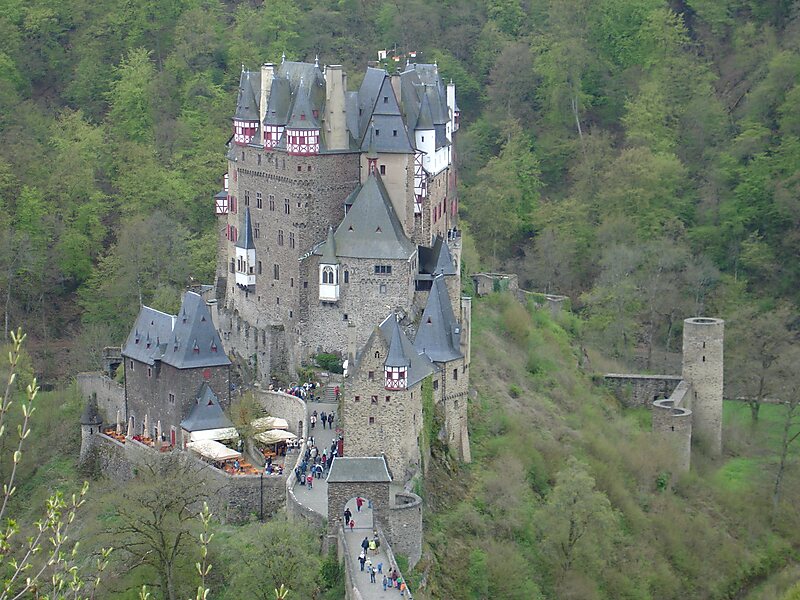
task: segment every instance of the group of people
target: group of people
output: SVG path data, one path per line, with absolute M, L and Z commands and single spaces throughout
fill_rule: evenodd
M 335 416 L 333 411 L 327 414 L 323 410 L 318 416 L 318 412 L 314 410 L 310 418 L 310 426 L 313 430 L 319 418 L 320 421 L 324 430 L 326 427 L 326 423 L 331 430 L 333 427 L 333 423 Z
M 321 479 L 324 474 L 329 468 L 333 458 L 337 455 L 338 447 L 335 439 L 331 445 L 330 450 L 324 449 L 320 452 L 314 442 L 313 437 L 309 437 L 303 459 L 299 465 L 295 468 L 295 475 L 298 484 L 308 486 L 308 489 L 313 489 L 313 483 L 314 479 Z
M 264 474 L 269 475 L 275 474 L 279 475 L 283 475 L 284 466 L 279 463 L 273 464 L 273 460 L 271 456 L 267 456 L 264 469 Z
M 407 586 L 396 568 L 390 568 L 385 574 L 383 571 L 383 564 L 381 561 L 374 565 L 370 554 L 377 556 L 380 545 L 379 535 L 374 531 L 371 541 L 368 536 L 365 536 L 361 543 L 361 550 L 358 557 L 360 565 L 360 571 L 369 573 L 370 583 L 377 583 L 378 577 L 382 575 L 381 583 L 383 587 L 384 592 L 389 588 L 398 589 L 400 593 L 400 597 L 405 597 Z M 349 509 L 345 509 L 345 519 L 348 519 Z M 410 591 L 407 598 L 411 598 Z
M 321 384 L 318 382 L 313 382 L 309 381 L 301 385 L 295 385 L 285 388 L 281 387 L 275 388 L 271 383 L 268 389 L 295 396 L 304 400 L 314 401 L 315 397 L 315 390 L 319 388 Z

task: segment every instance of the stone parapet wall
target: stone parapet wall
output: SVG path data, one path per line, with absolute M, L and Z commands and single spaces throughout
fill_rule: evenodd
M 292 395 L 281 392 L 258 389 L 256 389 L 256 399 L 269 415 L 286 419 L 289 426 L 289 431 L 300 437 L 306 437 L 305 429 L 307 422 L 307 405 L 302 399 Z
M 288 472 L 287 468 L 283 476 L 273 475 L 268 476 L 254 475 L 232 475 L 217 469 L 188 452 L 175 451 L 180 459 L 197 468 L 207 494 L 206 500 L 215 516 L 224 522 L 237 523 L 245 522 L 253 518 L 265 517 L 275 514 L 284 504 Z M 127 481 L 133 479 L 138 468 L 165 457 L 150 447 L 129 438 L 124 444 L 103 434 L 95 434 L 92 440 L 92 449 L 96 458 L 96 464 L 101 475 L 116 481 Z
M 417 495 L 410 492 L 401 492 L 394 495 L 394 503 L 389 513 L 389 520 L 391 543 L 391 547 L 387 546 L 387 552 L 392 562 L 397 564 L 392 553 L 392 549 L 408 558 L 410 569 L 420 560 L 422 552 L 422 499 Z
M 76 383 L 82 399 L 87 400 L 94 396 L 97 401 L 97 405 L 104 424 L 116 424 L 116 416 L 118 411 L 125 420 L 125 394 L 123 386 L 101 372 L 85 372 L 77 374 Z
M 651 408 L 653 401 L 657 399 L 669 397 L 683 378 L 679 376 L 662 375 L 616 374 L 606 374 L 603 378 L 606 386 L 610 388 L 619 401 L 626 407 L 644 407 Z

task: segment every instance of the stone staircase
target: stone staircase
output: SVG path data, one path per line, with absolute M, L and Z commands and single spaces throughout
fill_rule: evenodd
M 335 388 L 338 387 L 334 384 L 329 384 L 325 386 L 323 392 L 323 396 L 322 401 L 328 403 L 336 403 L 337 401 Z

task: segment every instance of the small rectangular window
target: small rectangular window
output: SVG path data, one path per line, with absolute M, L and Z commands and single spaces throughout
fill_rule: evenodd
M 290 232 L 289 235 L 289 244 L 290 248 L 294 249 L 295 247 L 295 234 L 292 232 Z
M 245 206 L 249 206 L 250 204 L 250 192 L 247 190 L 245 190 L 244 195 L 244 200 Z
M 273 274 L 274 280 L 279 280 L 280 278 L 280 269 L 278 264 L 274 264 Z
M 174 404 L 175 400 L 175 396 L 173 393 L 169 393 L 169 401 Z
M 375 371 L 369 371 L 368 374 L 368 378 L 370 381 L 374 380 Z
M 256 222 L 254 226 L 253 234 L 256 239 L 260 238 L 260 223 Z
M 386 395 L 388 396 L 385 396 L 385 402 L 389 402 L 390 400 L 390 396 Z
M 360 401 L 360 397 L 361 396 L 357 395 L 354 398 L 355 403 Z
M 384 96 L 383 99 L 383 103 L 386 104 L 388 103 L 388 96 Z
M 439 384 L 438 380 L 434 380 L 433 383 L 433 388 L 434 390 L 438 390 L 439 386 Z
M 258 261 L 258 267 L 257 272 L 260 276 L 262 273 L 262 262 L 260 261 Z
M 381 175 L 385 175 L 386 173 L 386 169 L 385 165 L 380 165 L 380 173 Z
M 283 246 L 284 244 L 284 233 L 282 229 L 278 229 L 277 241 L 279 246 Z
M 457 368 L 453 370 L 453 378 L 454 380 L 458 380 L 458 370 Z
M 387 292 L 387 285 L 385 284 L 380 284 L 379 287 L 379 293 L 382 294 L 386 294 Z
M 284 202 L 284 210 L 285 214 L 289 215 L 290 213 L 290 203 L 288 198 L 286 198 Z
M 371 398 L 371 404 L 377 404 L 378 402 L 378 396 L 374 395 Z
M 370 416 L 369 419 L 369 423 L 370 425 L 374 425 L 375 421 L 375 418 L 372 416 Z
M 134 362 L 135 361 L 131 360 L 129 362 L 129 367 L 131 371 L 135 370 L 134 367 Z
M 397 137 L 397 130 L 393 130 L 393 137 Z
M 260 192 L 256 192 L 256 201 L 257 209 L 262 209 L 263 207 L 263 202 L 262 193 Z
M 148 378 L 152 377 L 152 368 L 148 366 L 147 373 Z

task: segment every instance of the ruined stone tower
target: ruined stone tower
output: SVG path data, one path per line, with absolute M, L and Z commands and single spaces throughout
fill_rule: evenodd
M 724 321 L 720 319 L 701 317 L 695 317 L 684 320 L 683 347 L 683 363 L 682 374 L 684 381 L 691 385 L 690 405 L 693 417 L 692 430 L 697 439 L 704 443 L 712 456 L 721 455 L 722 439 L 723 355 Z

